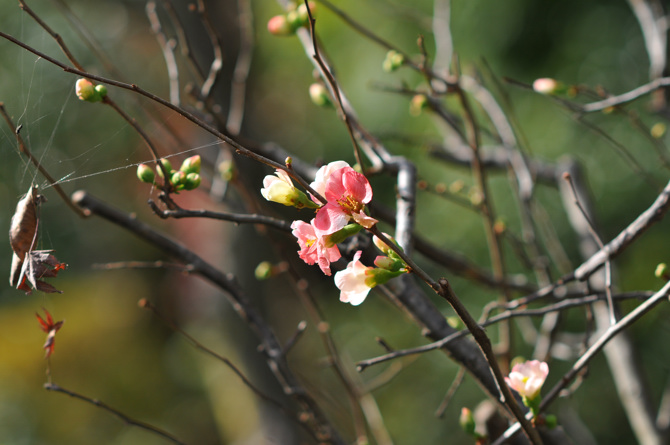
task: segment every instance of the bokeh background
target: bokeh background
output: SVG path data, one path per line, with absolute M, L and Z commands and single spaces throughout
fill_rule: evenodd
M 51 362 L 52 378 L 57 384 L 106 403 L 135 418 L 164 428 L 190 444 L 300 443 L 294 425 L 255 398 L 228 367 L 192 349 L 186 341 L 136 303 L 146 297 L 205 344 L 236 362 L 263 390 L 278 397 L 280 391 L 265 368 L 248 328 L 232 313 L 221 293 L 199 279 L 171 269 L 101 269 L 91 266 L 122 261 L 170 260 L 156 249 L 98 218 L 80 219 L 46 186 L 47 203 L 42 207 L 40 249 L 52 249 L 70 267 L 53 282 L 64 294 L 26 296 L 7 285 L 0 289 L 0 443 L 8 445 L 47 444 L 162 444 L 164 440 L 123 422 L 98 408 L 41 388 L 46 380 L 42 333 L 33 314 L 47 308 L 57 320 L 65 319 Z M 645 133 L 624 114 L 601 114 L 588 118 L 633 155 L 644 172 L 636 172 L 605 138 L 593 132 L 557 103 L 503 80 L 507 78 L 528 84 L 547 75 L 569 84 L 600 86 L 618 94 L 649 80 L 648 60 L 638 22 L 625 1 L 608 1 L 452 0 L 450 29 L 463 72 L 484 78 L 498 97 L 504 97 L 528 153 L 550 163 L 569 155 L 584 167 L 604 240 L 611 239 L 651 203 L 668 177 Z M 206 259 L 235 274 L 283 339 L 289 338 L 300 321 L 309 318 L 287 279 L 258 282 L 252 273 L 259 261 L 278 261 L 296 248 L 289 238 L 221 222 L 202 220 L 163 221 L 152 215 L 145 202 L 156 193 L 135 179 L 135 165 L 152 157 L 128 124 L 103 106 L 78 101 L 73 92 L 76 78 L 8 41 L 0 39 L 0 99 L 35 155 L 69 194 L 81 188 L 175 236 Z M 313 106 L 307 92 L 313 77 L 311 64 L 295 37 L 275 38 L 265 30 L 268 19 L 282 10 L 273 0 L 252 0 L 254 46 L 242 135 L 257 142 L 275 142 L 308 162 L 354 161 L 348 134 L 334 112 Z M 413 117 L 408 114 L 409 96 L 384 92 L 382 87 L 422 87 L 422 77 L 408 70 L 385 74 L 381 68 L 386 51 L 358 35 L 324 7 L 318 8 L 318 32 L 343 88 L 364 124 L 394 152 L 411 158 L 428 184 L 472 183 L 468 170 L 438 162 L 428 154 L 432 146 L 441 142 L 441 125 L 428 115 Z M 399 361 L 403 370 L 372 392 L 395 444 L 471 444 L 456 422 L 461 406 L 474 407 L 485 396 L 469 378 L 455 395 L 442 420 L 433 415 L 459 368 L 443 354 L 435 352 Z M 356 375 L 354 362 L 384 353 L 374 338 L 381 337 L 397 349 L 426 343 L 419 329 L 380 294 L 373 293 L 360 308 L 340 304 L 331 280 L 305 268 L 313 292 L 353 378 L 368 383 L 390 371 L 388 364 Z M 122 78 L 167 98 L 168 91 L 165 63 L 146 18 L 144 1 L 67 2 L 67 6 L 91 29 Z M 570 398 L 557 401 L 550 409 L 581 443 L 635 443 L 603 357 L 595 358 L 581 387 Z M 429 54 L 433 54 L 431 0 L 342 0 L 334 4 L 409 54 L 417 54 L 416 37 L 424 34 Z M 489 268 L 483 227 L 477 214 L 430 194 L 419 195 L 416 230 L 440 246 Z M 216 160 L 217 141 L 181 118 L 127 92 L 110 88 L 111 94 L 176 161 L 194 154 Z M 323 363 L 325 354 L 312 323 L 290 354 L 291 364 L 344 433 L 354 438 L 347 402 L 332 370 Z M 616 287 L 620 290 L 658 289 L 663 283 L 652 274 L 657 263 L 668 260 L 668 222 L 661 222 L 616 261 Z M 669 374 L 669 309 L 661 306 L 630 330 L 658 404 Z M 32 184 L 47 185 L 19 151 L 13 134 L 4 123 L 0 128 L 0 229 L 7 232 L 16 203 Z M 235 16 L 237 2 L 226 0 L 209 5 L 211 18 L 224 44 L 224 70 L 214 96 L 226 112 L 230 80 L 239 42 Z M 11 0 L 0 0 L 0 30 L 65 62 L 54 41 Z M 56 1 L 35 0 L 28 4 L 58 32 L 89 71 L 114 77 L 90 51 Z M 580 262 L 579 252 L 554 188 L 539 186 L 537 193 L 573 267 Z M 417 258 L 433 276 L 449 276 L 456 291 L 474 314 L 497 294 Z M 177 198 L 186 208 L 241 209 L 248 198 L 232 190 L 224 203 L 211 200 L 204 190 L 218 173 L 205 167 L 205 187 Z M 496 209 L 512 231 L 519 231 L 518 213 L 504 174 L 491 177 Z M 185 2 L 174 1 L 202 61 L 208 60 L 211 48 Z M 645 98 L 632 106 L 647 128 L 666 120 L 650 112 Z M 393 190 L 388 179 L 374 179 L 375 199 L 392 204 Z M 566 330 L 582 332 L 586 323 L 582 311 L 569 312 Z M 247 165 L 244 180 L 260 183 L 267 169 Z M 572 363 L 554 360 L 549 381 L 555 383 Z M 8 276 L 12 253 L 7 242 L 0 264 Z M 270 206 L 262 211 L 294 219 L 297 214 Z M 511 273 L 526 273 L 510 254 Z M 182 82 L 190 80 L 186 62 L 180 61 Z M 163 128 L 168 126 L 180 139 L 166 138 Z M 159 4 L 158 9 L 169 32 L 169 20 Z M 446 305 L 434 298 L 446 316 L 452 315 Z M 518 355 L 531 353 L 521 345 Z

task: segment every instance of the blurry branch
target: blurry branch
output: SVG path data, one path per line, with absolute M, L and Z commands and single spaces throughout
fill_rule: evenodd
M 253 53 L 254 41 L 253 14 L 251 7 L 250 0 L 237 0 L 238 12 L 238 27 L 240 31 L 240 43 L 239 50 L 233 74 L 230 103 L 226 128 L 231 134 L 236 135 L 240 133 L 245 110 L 248 77 L 250 72 Z
M 667 298 L 670 293 L 670 282 L 668 282 L 657 292 L 613 325 L 599 338 L 588 349 L 573 365 L 570 369 L 548 393 L 543 397 L 540 410 L 543 411 L 560 395 L 562 390 L 576 377 L 580 370 L 588 364 L 610 341 L 657 305 Z M 505 434 L 493 443 L 493 445 L 500 445 L 520 431 L 518 423 L 510 427 Z
M 432 157 L 454 164 L 469 167 L 472 161 L 472 154 L 468 146 L 463 145 L 458 146 L 450 146 L 449 148 L 437 146 L 431 149 L 430 153 Z M 480 153 L 480 159 L 482 166 L 490 170 L 507 170 L 509 167 L 509 156 L 507 150 L 502 146 L 482 146 Z M 557 174 L 556 168 L 553 164 L 535 159 L 528 160 L 528 168 L 533 178 L 538 182 L 555 186 Z
M 633 342 L 626 332 L 622 331 L 616 337 L 611 339 L 609 345 L 604 351 L 620 400 L 639 443 L 643 445 L 660 445 L 665 442 L 656 428 L 655 420 L 648 389 L 645 384 L 645 380 Z M 587 258 L 595 252 L 604 248 L 594 224 L 595 217 L 593 209 L 576 163 L 572 163 L 563 175 L 567 184 L 561 184 L 561 194 L 565 210 L 568 214 L 570 223 L 580 239 L 579 247 L 583 257 Z M 599 331 L 607 333 L 609 328 L 616 323 L 615 309 L 611 294 L 611 256 L 605 258 L 605 271 L 590 276 L 589 283 L 594 288 L 605 289 L 608 303 L 598 302 L 593 305 L 594 320 Z
M 615 257 L 628 247 L 652 225 L 662 219 L 670 207 L 670 181 L 649 208 L 642 213 L 613 239 L 596 252 L 571 273 L 562 279 L 563 282 L 574 280 L 584 281 L 604 264 L 607 260 Z
M 309 315 L 311 322 L 315 326 L 327 355 L 326 360 L 333 370 L 345 391 L 351 408 L 351 413 L 357 437 L 357 443 L 368 443 L 366 423 L 380 445 L 392 443 L 388 440 L 389 434 L 384 425 L 373 397 L 369 393 L 359 382 L 354 381 L 355 376 L 350 375 L 331 333 L 330 325 L 319 307 L 309 286 L 292 265 L 290 260 L 286 258 L 286 252 L 280 249 L 279 252 L 288 266 L 287 273 L 296 294 Z
M 28 148 L 20 134 L 20 128 L 18 128 L 14 125 L 13 121 L 6 111 L 3 102 L 0 102 L 0 113 L 6 122 L 11 131 L 15 134 L 20 152 L 24 154 L 30 161 L 46 179 L 65 203 L 77 214 L 82 217 L 87 217 L 89 214 L 73 204 L 67 195 L 56 181 L 41 164 L 39 160 L 35 158 Z
M 103 263 L 95 263 L 91 265 L 91 268 L 95 270 L 104 270 L 127 269 L 172 269 L 180 271 L 186 274 L 193 271 L 193 267 L 189 265 L 184 265 L 180 263 L 173 263 L 159 260 L 157 261 L 127 261 Z
M 193 272 L 204 277 L 225 292 L 233 308 L 255 333 L 261 342 L 263 351 L 269 367 L 282 387 L 284 393 L 294 399 L 306 413 L 306 426 L 317 440 L 335 444 L 344 443 L 334 428 L 327 420 L 312 397 L 302 388 L 286 362 L 284 352 L 278 340 L 265 320 L 250 302 L 232 274 L 225 274 L 205 261 L 189 249 L 155 230 L 149 226 L 95 198 L 83 191 L 73 193 L 72 199 L 74 203 L 111 222 L 126 229 L 174 257 L 193 267 Z
M 480 326 L 484 328 L 504 320 L 521 317 L 529 317 L 542 316 L 550 313 L 563 311 L 567 309 L 587 306 L 599 301 L 603 301 L 608 297 L 603 293 L 602 293 L 582 297 L 565 299 L 561 301 L 541 308 L 531 309 L 507 310 L 480 323 Z M 356 362 L 359 372 L 363 371 L 368 367 L 409 355 L 419 354 L 443 348 L 453 341 L 470 335 L 469 331 L 465 329 L 458 331 L 454 331 L 450 335 L 432 343 L 417 347 L 393 351 L 381 356 Z M 647 300 L 655 294 L 651 292 L 633 292 L 629 293 L 615 294 L 611 297 L 615 300 L 628 300 L 632 299 Z
M 203 70 L 198 63 L 191 49 L 187 34 L 186 33 L 178 15 L 172 3 L 168 0 L 163 0 L 162 4 L 171 20 L 175 30 L 181 54 L 191 63 L 187 65 L 192 67 L 194 72 L 193 74 L 202 82 L 205 77 Z
M 657 78 L 646 84 L 636 88 L 626 93 L 616 96 L 612 96 L 606 99 L 580 106 L 578 106 L 579 111 L 586 113 L 590 113 L 603 110 L 604 109 L 625 104 L 635 100 L 660 88 L 670 86 L 670 77 L 663 77 L 661 78 Z
M 443 418 L 445 412 L 448 406 L 456 392 L 464 380 L 465 374 L 465 369 L 462 367 L 460 367 L 455 378 L 454 379 L 438 408 L 436 409 L 435 416 L 438 418 Z
M 305 425 L 301 423 L 294 413 L 292 413 L 280 402 L 266 394 L 253 384 L 235 364 L 229 359 L 215 352 L 201 343 L 174 323 L 173 321 L 167 319 L 158 309 L 155 305 L 146 299 L 141 299 L 138 304 L 141 307 L 149 310 L 172 330 L 185 338 L 190 345 L 197 349 L 218 360 L 224 364 L 239 377 L 242 382 L 255 394 L 263 400 L 270 403 L 279 409 L 283 413 L 294 420 L 299 424 L 304 427 Z
M 74 398 L 78 399 L 98 407 L 112 414 L 120 419 L 126 424 L 131 426 L 135 426 L 164 438 L 173 443 L 180 445 L 184 445 L 186 444 L 169 433 L 154 426 L 134 419 L 120 411 L 111 407 L 100 400 L 94 399 L 64 388 L 52 383 L 45 383 L 43 387 L 47 390 L 62 393 Z
M 639 24 L 641 29 L 650 63 L 649 72 L 649 78 L 653 80 L 662 76 L 667 64 L 667 42 L 668 22 L 663 9 L 663 4 L 657 0 L 627 0 Z
M 213 55 L 213 59 L 209 69 L 208 74 L 203 83 L 200 90 L 200 95 L 206 100 L 209 98 L 223 66 L 223 55 L 220 41 L 209 18 L 209 15 L 206 10 L 205 5 L 203 0 L 196 0 L 197 10 L 200 17 L 203 27 L 206 32 L 212 46 Z
M 448 76 L 449 65 L 452 60 L 454 50 L 450 24 L 451 12 L 451 0 L 435 0 L 433 7 L 433 20 L 432 29 L 435 42 L 435 58 L 433 64 L 433 71 L 442 75 L 445 77 Z
M 176 106 L 180 106 L 180 94 L 179 71 L 174 52 L 175 41 L 167 38 L 166 34 L 163 31 L 159 17 L 156 11 L 156 1 L 148 1 L 145 8 L 146 14 L 150 22 L 151 28 L 162 51 L 165 61 L 168 73 L 170 102 Z

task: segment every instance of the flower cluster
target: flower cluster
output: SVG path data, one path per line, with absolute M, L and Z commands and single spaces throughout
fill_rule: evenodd
M 311 189 L 319 195 L 319 199 L 315 196 L 308 196 L 295 187 L 290 177 L 285 171 L 277 170 L 275 174 L 264 177 L 261 193 L 267 200 L 298 208 L 316 208 L 316 216 L 308 223 L 301 220 L 294 221 L 291 226 L 293 235 L 297 238 L 300 248 L 299 257 L 309 265 L 317 264 L 325 275 L 331 276 L 330 264 L 342 258 L 337 244 L 354 235 L 364 228 L 372 228 L 378 221 L 366 214 L 366 205 L 371 201 L 373 193 L 367 178 L 343 161 L 336 161 L 322 167 L 316 173 L 315 181 L 310 184 Z M 379 240 L 374 240 L 386 256 L 378 256 L 374 267 L 364 266 L 360 261 L 362 252 L 358 251 L 346 269 L 335 274 L 335 282 L 341 293 L 340 300 L 355 305 L 362 304 L 370 289 L 406 272 L 405 265 L 395 252 Z M 322 205 L 315 203 L 323 197 L 326 202 Z

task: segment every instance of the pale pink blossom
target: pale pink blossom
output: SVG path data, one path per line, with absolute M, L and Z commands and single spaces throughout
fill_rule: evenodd
M 514 366 L 508 377 L 504 377 L 508 385 L 522 396 L 530 400 L 534 399 L 539 395 L 541 388 L 544 383 L 549 372 L 548 364 L 537 360 L 531 360 L 523 363 L 519 363 Z
M 336 273 L 334 278 L 336 286 L 340 289 L 340 301 L 348 303 L 356 306 L 362 303 L 367 296 L 371 288 L 366 282 L 370 276 L 367 272 L 374 268 L 365 266 L 359 261 L 363 251 L 357 251 L 352 261 L 347 265 L 346 269 Z
M 339 260 L 341 255 L 337 246 L 326 247 L 324 238 L 318 236 L 312 224 L 309 224 L 303 221 L 297 220 L 292 223 L 293 235 L 297 238 L 301 249 L 299 252 L 299 257 L 309 265 L 318 264 L 324 274 L 331 276 L 330 263 Z
M 319 168 L 315 176 L 315 181 L 310 184 L 310 187 L 322 196 L 326 195 L 325 194 L 326 184 L 331 174 L 335 171 L 345 167 L 349 167 L 348 163 L 344 161 L 335 161 L 330 163 Z
M 315 218 L 314 227 L 323 235 L 331 234 L 341 229 L 352 219 L 357 223 L 366 228 L 370 228 L 376 224 L 377 220 L 368 216 L 364 210 L 365 204 L 369 203 L 372 197 L 372 189 L 366 177 L 349 166 L 332 171 L 327 181 L 324 194 L 327 204 L 318 210 Z

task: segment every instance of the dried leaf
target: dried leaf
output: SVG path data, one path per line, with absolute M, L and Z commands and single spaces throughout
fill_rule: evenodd
M 31 289 L 27 285 L 26 280 L 35 289 L 47 293 L 63 293 L 45 281 L 41 281 L 42 278 L 49 278 L 56 277 L 59 271 L 66 268 L 66 264 L 60 262 L 51 254 L 49 250 L 31 251 L 24 261 L 19 280 L 18 289 L 24 290 L 27 294 L 31 294 Z
M 25 196 L 21 199 L 17 205 L 16 210 L 12 218 L 9 233 L 11 247 L 20 260 L 24 260 L 26 253 L 30 251 L 36 242 L 38 225 L 37 216 L 37 206 L 45 200 L 41 195 L 37 194 L 37 187 L 32 186 Z
M 35 289 L 48 293 L 61 292 L 52 285 L 40 280 L 44 278 L 56 277 L 59 270 L 63 269 L 67 266 L 60 262 L 48 251 L 33 251 L 38 235 L 38 206 L 46 199 L 37 193 L 37 187 L 33 186 L 17 205 L 16 210 L 12 218 L 9 234 L 10 242 L 13 252 L 12 262 L 10 274 L 10 284 L 16 288 L 25 291 L 27 295 L 32 292 L 30 285 Z

